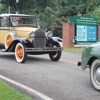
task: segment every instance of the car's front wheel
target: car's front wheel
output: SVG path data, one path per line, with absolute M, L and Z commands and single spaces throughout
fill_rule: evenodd
M 55 51 L 51 53 L 49 53 L 50 60 L 51 59 L 53 61 L 58 61 L 60 59 L 61 55 L 62 52 L 60 51 Z M 52 46 L 55 48 L 56 47 L 60 47 L 59 43 L 56 43 Z
M 17 62 L 24 63 L 25 62 L 27 57 L 27 53 L 25 51 L 25 47 L 22 43 L 18 43 L 15 48 L 15 57 L 17 61 Z
M 96 59 L 92 64 L 90 71 L 90 79 L 92 83 L 92 84 L 96 90 L 100 91 L 100 60 Z

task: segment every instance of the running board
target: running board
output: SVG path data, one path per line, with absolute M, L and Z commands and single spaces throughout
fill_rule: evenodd
M 45 47 L 47 48 L 25 48 L 25 51 L 28 52 L 42 52 L 45 51 L 43 52 L 47 51 L 45 52 L 52 51 L 62 51 L 62 48 L 61 47 L 55 48 L 51 48 Z

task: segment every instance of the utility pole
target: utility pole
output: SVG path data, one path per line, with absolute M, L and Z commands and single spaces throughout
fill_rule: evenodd
M 8 12 L 10 15 L 10 5 L 8 8 Z

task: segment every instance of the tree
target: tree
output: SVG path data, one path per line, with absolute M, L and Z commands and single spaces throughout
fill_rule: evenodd
M 88 13 L 89 16 L 93 17 L 98 18 L 98 22 L 100 25 L 100 7 L 99 7 L 95 8 L 96 9 L 92 12 Z
M 84 9 L 86 12 L 86 13 L 93 12 L 98 6 L 99 8 L 100 2 L 99 0 L 98 0 L 86 0 L 86 3 Z
M 16 3 L 16 0 L 0 0 L 0 3 L 5 4 L 5 5 L 7 9 L 9 5 L 11 8 L 11 10 L 16 9 L 14 10 L 18 10 Z
M 85 14 L 95 17 L 99 18 L 99 8 L 98 8 L 100 4 L 99 0 L 19 0 L 19 2 L 15 2 L 18 0 L 0 0 L 0 3 L 2 3 L 2 6 L 0 6 L 0 12 L 7 12 L 8 8 L 9 5 L 11 9 L 11 12 L 19 11 L 19 13 L 30 14 L 35 15 L 40 19 L 40 23 L 41 27 L 47 30 L 51 30 L 57 35 L 61 34 L 61 28 L 63 23 L 68 22 L 68 17 L 71 16 L 81 15 Z

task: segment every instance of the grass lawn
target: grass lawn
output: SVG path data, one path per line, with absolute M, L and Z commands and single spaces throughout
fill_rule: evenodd
M 19 93 L 18 91 L 11 87 L 7 84 L 4 82 L 0 80 L 0 100 L 32 100 L 32 99 L 23 94 Z
M 76 53 L 82 53 L 83 52 L 83 48 L 72 48 L 70 49 L 63 49 L 63 51 Z

